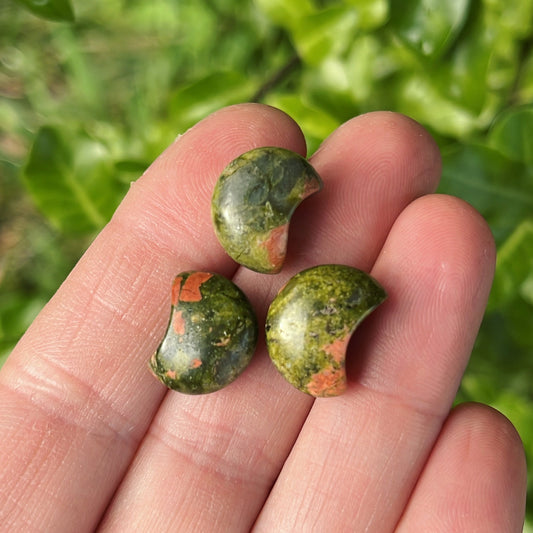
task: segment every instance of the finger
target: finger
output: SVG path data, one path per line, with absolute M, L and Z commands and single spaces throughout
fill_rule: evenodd
M 399 518 L 452 402 L 472 346 L 483 312 L 491 282 L 494 259 L 492 239 L 489 230 L 479 216 L 461 201 L 446 196 L 430 195 L 415 201 L 405 209 L 395 223 L 372 271 L 389 292 L 389 298 L 370 318 L 359 336 L 356 331 L 350 351 L 352 383 L 344 397 L 316 401 L 255 527 L 259 531 L 288 531 L 308 529 L 342 531 L 354 529 L 369 532 L 392 531 Z
M 520 438 L 508 420 L 499 413 L 483 405 L 469 404 L 460 406 L 451 413 L 442 430 L 396 530 L 397 533 L 419 531 L 455 533 L 465 532 L 472 533 L 522 533 L 525 510 L 527 474 L 523 448 Z
M 197 125 L 174 143 L 132 187 L 110 223 L 102 232 L 55 296 L 39 316 L 3 367 L 0 379 L 0 465 L 0 514 L 3 526 L 11 531 L 30 530 L 53 531 L 90 530 L 98 521 L 146 430 L 166 390 L 147 371 L 147 362 L 157 343 L 168 318 L 168 292 L 173 276 L 182 269 L 210 269 L 231 276 L 235 268 L 218 243 L 211 227 L 209 206 L 213 185 L 222 167 L 242 152 L 259 145 L 278 143 L 301 153 L 305 148 L 302 135 L 296 124 L 281 112 L 264 106 L 247 105 L 223 110 Z
M 272 366 L 262 344 L 248 370 L 229 387 L 212 395 L 191 398 L 173 394 L 167 396 L 137 455 L 135 462 L 120 488 L 102 526 L 104 532 L 131 528 L 169 530 L 178 522 L 182 531 L 249 531 L 291 448 L 312 403 L 312 399 L 289 386 Z M 325 182 L 324 190 L 302 203 L 292 219 L 288 261 L 279 276 L 261 276 L 241 268 L 234 279 L 252 300 L 262 323 L 266 308 L 272 296 L 291 273 L 319 262 L 343 262 L 365 267 L 372 264 L 395 218 L 413 198 L 435 188 L 440 170 L 440 161 L 435 144 L 420 126 L 402 116 L 389 113 L 375 113 L 354 119 L 332 135 L 311 160 Z

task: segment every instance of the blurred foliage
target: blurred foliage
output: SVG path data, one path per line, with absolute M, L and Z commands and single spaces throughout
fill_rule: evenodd
M 9 0 L 0 6 L 0 357 L 7 354 L 41 306 L 48 300 L 95 233 L 104 225 L 134 178 L 180 133 L 217 108 L 241 101 L 260 101 L 282 108 L 302 126 L 311 153 L 334 128 L 353 116 L 370 110 L 391 109 L 412 116 L 430 130 L 441 146 L 444 164 L 441 191 L 462 197 L 476 207 L 491 225 L 499 250 L 494 290 L 458 399 L 489 402 L 508 416 L 520 430 L 531 465 L 533 461 L 533 92 L 533 3 L 529 0 L 361 0 L 118 0 L 74 2 L 74 11 L 68 0 Z M 29 13 L 21 5 L 38 15 L 63 22 L 48 22 Z
M 74 21 L 74 14 L 69 0 L 15 0 L 36 15 L 50 20 L 71 22 Z

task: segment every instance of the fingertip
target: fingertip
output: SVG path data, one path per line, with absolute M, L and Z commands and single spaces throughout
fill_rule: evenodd
M 430 194 L 414 200 L 398 217 L 385 246 L 386 256 L 393 254 L 402 258 L 397 260 L 402 267 L 412 269 L 411 277 L 416 277 L 423 283 L 434 286 L 440 283 L 440 292 L 454 291 L 461 295 L 470 293 L 477 304 L 484 309 L 490 289 L 494 272 L 496 251 L 493 237 L 489 226 L 480 214 L 470 205 L 460 198 L 439 194 Z
M 479 403 L 470 402 L 459 405 L 452 410 L 442 432 L 444 445 L 448 448 L 449 458 L 447 462 L 451 474 L 455 468 L 457 479 L 467 479 L 471 484 L 472 488 L 476 487 L 480 502 L 486 510 L 485 516 L 493 516 L 493 524 L 500 524 L 498 531 L 517 531 L 521 530 L 525 508 L 527 485 L 527 468 L 524 447 L 520 436 L 511 422 L 504 414 L 492 407 Z
M 501 413 L 486 405 L 475 403 L 464 403 L 453 409 L 446 420 L 410 499 L 397 531 L 452 531 L 517 532 L 522 531 L 525 509 L 527 477 L 524 449 L 519 435 L 509 420 Z
M 446 430 L 455 433 L 457 440 L 468 444 L 462 448 L 468 453 L 472 452 L 484 454 L 494 459 L 494 454 L 502 454 L 501 458 L 496 460 L 497 464 L 502 464 L 500 459 L 508 465 L 502 468 L 515 480 L 519 478 L 525 490 L 526 480 L 526 463 L 524 447 L 519 433 L 508 417 L 495 408 L 488 405 L 476 402 L 465 402 L 453 408 L 446 422 Z M 475 442 L 475 446 L 470 445 Z
M 313 156 L 319 166 L 325 153 L 335 151 L 339 159 L 345 158 L 348 162 L 356 144 L 359 156 L 373 165 L 379 162 L 381 176 L 395 176 L 395 180 L 403 178 L 413 186 L 411 193 L 413 197 L 435 190 L 440 177 L 442 165 L 440 151 L 434 139 L 424 127 L 414 120 L 402 114 L 389 111 L 376 111 L 357 116 L 344 123 L 325 140 Z

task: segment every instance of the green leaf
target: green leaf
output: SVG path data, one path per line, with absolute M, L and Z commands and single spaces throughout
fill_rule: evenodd
M 497 266 L 491 296 L 491 307 L 502 306 L 518 296 L 525 295 L 529 303 L 533 303 L 531 291 L 531 277 L 533 273 L 533 219 L 528 219 L 521 223 L 498 250 Z
M 354 8 L 357 14 L 357 24 L 358 28 L 367 31 L 377 28 L 386 22 L 389 14 L 389 4 L 387 0 L 346 0 L 345 3 Z
M 351 51 L 346 62 L 346 74 L 349 81 L 349 87 L 355 101 L 359 103 L 363 103 L 369 101 L 375 88 L 375 82 L 379 75 L 379 70 L 382 48 L 380 42 L 373 35 L 363 35 L 353 40 Z
M 531 269 L 527 277 L 523 282 L 520 287 L 520 295 L 529 305 L 533 306 L 533 269 Z
M 73 22 L 75 19 L 73 10 L 71 5 L 70 0 L 15 0 L 20 4 L 36 15 L 43 18 L 55 21 L 66 22 Z
M 511 36 L 520 39 L 528 38 L 533 30 L 533 3 L 529 0 L 514 0 L 506 2 L 499 0 L 484 0 L 484 3 L 491 17 L 490 24 L 499 27 Z
M 266 103 L 282 110 L 293 118 L 301 127 L 307 142 L 308 154 L 312 154 L 327 136 L 340 125 L 339 121 L 322 109 L 317 107 L 298 96 L 290 94 L 280 95 L 271 94 L 267 99 Z
M 532 328 L 533 306 L 521 297 L 516 297 L 508 302 L 502 309 L 504 320 L 501 326 L 509 335 L 516 345 L 527 351 L 529 356 L 526 360 L 524 357 L 524 363 L 527 361 L 530 365 L 530 358 L 533 348 L 533 335 L 531 334 Z M 528 382 L 533 384 L 533 378 Z
M 415 11 L 402 14 L 403 4 L 396 0 L 390 24 L 400 35 L 399 43 L 407 43 L 402 47 L 406 50 L 414 50 L 411 61 L 404 55 L 400 72 L 402 79 L 398 88 L 399 108 L 402 112 L 412 115 L 423 123 L 429 125 L 441 134 L 456 137 L 464 137 L 488 127 L 514 86 L 518 72 L 520 40 L 512 25 L 500 26 L 490 3 L 472 3 L 469 9 L 464 5 L 463 20 L 456 12 L 456 22 L 449 34 L 445 32 L 428 49 L 428 54 L 424 55 L 418 43 L 426 41 L 425 31 L 432 35 L 430 17 L 423 16 L 425 2 L 406 2 Z M 410 23 L 404 26 L 402 21 L 405 16 Z M 443 2 L 442 9 L 450 2 Z M 435 29 L 435 36 L 440 34 Z
M 348 49 L 357 31 L 358 14 L 356 10 L 343 6 L 330 8 L 301 18 L 294 22 L 292 36 L 296 47 L 303 60 L 312 65 L 317 65 L 330 55 L 339 55 Z
M 443 152 L 443 169 L 440 192 L 454 195 L 463 198 L 471 204 L 483 215 L 490 225 L 497 242 L 501 243 L 513 232 L 515 227 L 533 213 L 533 177 L 529 169 L 521 163 L 510 160 L 489 147 L 472 144 L 454 145 Z
M 12 292 L 3 292 L 0 302 L 0 368 L 19 339 L 45 304 L 46 300 L 38 296 L 33 296 L 20 292 L 10 291 Z
M 314 7 L 311 0 L 255 0 L 255 3 L 263 13 L 269 17 L 271 21 L 285 28 L 292 28 L 294 24 L 297 24 L 300 18 L 309 15 L 315 11 Z
M 528 55 L 521 63 L 515 92 L 516 102 L 519 104 L 529 103 L 533 101 L 533 55 Z
M 434 65 L 429 73 L 434 78 L 439 91 L 458 104 L 479 116 L 487 126 L 515 83 L 518 70 L 519 36 L 513 33 L 512 26 L 503 26 L 496 14 L 501 15 L 500 10 L 495 12 L 490 2 L 482 3 L 473 3 L 468 22 L 454 46 L 443 62 Z
M 458 42 L 446 62 L 442 62 L 436 65 L 431 73 L 439 90 L 448 95 L 450 99 L 475 114 L 480 114 L 484 107 L 488 95 L 489 71 L 491 59 L 495 57 L 495 33 L 486 23 L 484 10 L 478 9 L 476 13 L 472 18 L 462 37 Z
M 470 0 L 392 0 L 390 8 L 391 13 L 390 20 L 390 26 L 400 39 L 422 56 L 434 58 L 441 56 L 455 41 L 467 18 Z
M 520 161 L 533 166 L 533 105 L 529 105 L 521 108 L 512 108 L 505 112 L 494 124 L 489 135 L 489 145 L 511 159 L 516 161 Z
M 388 14 L 388 4 L 386 0 L 347 0 L 332 6 L 320 9 L 316 7 L 308 0 L 256 0 L 260 8 L 271 20 L 285 28 L 290 32 L 294 44 L 303 60 L 312 65 L 317 65 L 330 55 L 337 55 L 348 49 L 355 35 L 362 30 L 367 31 L 377 28 L 386 21 Z
M 442 93 L 432 77 L 424 73 L 415 73 L 406 76 L 395 85 L 395 96 L 397 100 L 397 110 L 408 115 L 443 135 L 459 138 L 469 137 L 479 126 L 478 117 L 469 110 L 450 99 L 446 93 Z
M 125 187 L 112 177 L 112 166 L 105 146 L 82 133 L 73 135 L 69 145 L 56 129 L 48 126 L 42 128 L 37 134 L 23 173 L 24 182 L 35 203 L 53 224 L 66 233 L 88 233 L 102 228 L 109 219 L 122 196 Z
M 222 107 L 250 100 L 256 89 L 256 84 L 241 72 L 220 72 L 211 74 L 191 84 L 180 88 L 171 96 L 169 105 L 173 127 L 180 131 L 184 131 L 209 114 Z

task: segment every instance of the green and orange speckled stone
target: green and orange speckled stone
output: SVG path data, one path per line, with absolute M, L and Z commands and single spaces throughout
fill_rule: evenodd
M 279 272 L 282 267 L 286 254 L 289 223 L 295 209 L 305 198 L 321 189 L 323 185 L 321 178 L 307 160 L 298 154 L 285 149 L 274 147 L 261 147 L 245 153 L 230 163 L 224 170 L 215 187 L 212 202 L 212 217 L 216 235 L 226 251 L 234 260 L 252 270 L 263 273 L 273 274 Z
M 245 368 L 252 358 L 257 341 L 258 333 L 257 321 L 252 307 L 244 293 L 231 281 L 215 272 L 189 271 L 180 274 L 175 278 L 172 288 L 172 301 L 171 314 L 166 334 L 159 347 L 150 360 L 150 366 L 155 375 L 169 388 L 188 394 L 202 394 L 217 391 L 232 382 Z
M 360 270 L 345 265 L 320 265 L 301 272 L 289 280 L 276 297 L 269 308 L 266 323 L 266 338 L 269 354 L 276 367 L 289 382 L 301 391 L 316 397 L 328 397 L 341 395 L 346 387 L 345 359 L 348 342 L 359 323 L 386 298 L 386 292 L 376 280 Z

